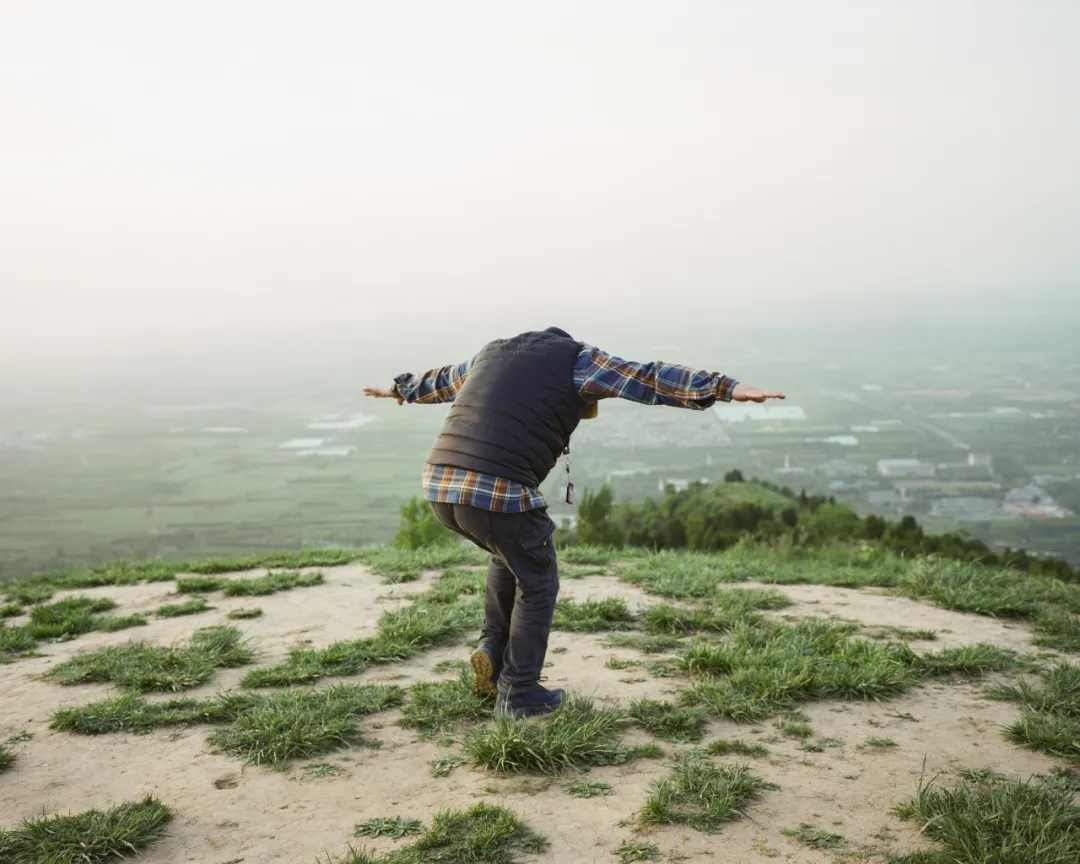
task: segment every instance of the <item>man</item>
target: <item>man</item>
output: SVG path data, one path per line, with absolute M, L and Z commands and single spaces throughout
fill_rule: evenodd
M 496 711 L 524 717 L 553 710 L 563 700 L 563 690 L 548 690 L 540 684 L 559 583 L 552 535 L 555 528 L 538 489 L 568 447 L 571 436 L 581 419 L 596 417 L 598 400 L 615 397 L 642 403 L 705 410 L 718 401 L 755 401 L 784 398 L 784 394 L 750 387 L 726 376 L 663 363 L 634 364 L 574 340 L 563 330 L 554 327 L 488 343 L 471 361 L 430 371 L 419 377 L 401 374 L 390 389 L 365 388 L 365 395 L 412 403 L 454 403 L 429 455 L 423 479 L 426 499 L 442 524 L 490 553 L 485 593 L 485 621 L 479 645 L 470 658 L 477 690 L 497 695 Z

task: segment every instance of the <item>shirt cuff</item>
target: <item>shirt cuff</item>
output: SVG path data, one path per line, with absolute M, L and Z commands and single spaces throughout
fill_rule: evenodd
M 394 379 L 394 382 L 391 388 L 392 393 L 406 402 L 411 402 L 414 395 L 413 391 L 407 385 L 403 386 L 405 383 L 405 379 L 410 376 L 402 375 Z
M 731 402 L 733 398 L 733 392 L 736 386 L 740 383 L 738 380 L 724 376 L 720 376 L 717 385 L 717 397 L 718 401 L 727 402 Z

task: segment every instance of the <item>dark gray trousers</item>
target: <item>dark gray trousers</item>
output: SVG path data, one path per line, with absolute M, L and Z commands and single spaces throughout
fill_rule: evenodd
M 433 511 L 441 524 L 492 554 L 486 574 L 485 621 L 481 636 L 494 647 L 496 656 L 501 652 L 504 664 L 498 683 L 501 692 L 526 691 L 541 678 L 559 585 L 556 556 L 552 535 L 556 527 L 544 508 L 518 513 L 496 513 L 465 505 L 431 502 Z

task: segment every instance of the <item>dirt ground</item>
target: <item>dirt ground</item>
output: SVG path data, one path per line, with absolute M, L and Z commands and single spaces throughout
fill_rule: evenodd
M 47 655 L 0 666 L 0 740 L 26 729 L 34 738 L 17 746 L 18 762 L 0 778 L 0 827 L 42 814 L 101 808 L 152 793 L 177 812 L 166 839 L 149 849 L 144 862 L 246 862 L 303 864 L 327 853 L 342 854 L 357 822 L 386 815 L 425 820 L 446 807 L 465 808 L 481 800 L 510 807 L 552 843 L 549 851 L 524 861 L 591 864 L 617 861 L 613 849 L 636 839 L 658 845 L 666 861 L 756 864 L 779 861 L 807 864 L 832 861 L 835 853 L 806 848 L 780 831 L 806 823 L 845 836 L 853 846 L 909 851 L 922 845 L 915 827 L 894 817 L 890 808 L 913 795 L 922 773 L 952 777 L 965 768 L 990 768 L 1016 778 L 1052 770 L 1055 761 L 1007 742 L 998 727 L 1015 719 L 1017 707 L 983 699 L 982 684 L 928 684 L 891 703 L 822 702 L 803 706 L 817 737 L 839 738 L 843 746 L 818 753 L 802 752 L 796 740 L 769 744 L 770 757 L 753 761 L 755 772 L 780 786 L 717 835 L 676 827 L 636 830 L 618 823 L 633 819 L 653 781 L 669 774 L 669 760 L 645 760 L 590 771 L 587 779 L 611 783 L 614 795 L 581 800 L 570 796 L 565 787 L 578 778 L 501 778 L 463 766 L 444 779 L 431 776 L 429 762 L 455 752 L 396 725 L 397 711 L 361 720 L 364 730 L 385 743 L 381 749 L 353 749 L 330 754 L 323 760 L 343 768 L 339 776 L 314 777 L 299 763 L 283 771 L 243 766 L 237 759 L 208 752 L 208 727 L 161 729 L 140 737 L 124 734 L 88 737 L 50 731 L 50 712 L 117 693 L 108 685 L 65 687 L 39 680 L 40 674 L 76 653 L 141 639 L 162 644 L 183 640 L 199 627 L 223 623 L 230 608 L 260 606 L 262 618 L 233 622 L 252 639 L 261 666 L 281 662 L 290 647 L 306 641 L 316 647 L 373 633 L 379 615 L 429 587 L 436 573 L 410 584 L 387 586 L 359 565 L 323 569 L 326 584 L 264 597 L 211 599 L 215 611 L 158 621 L 134 631 L 88 634 L 73 642 L 39 647 Z M 797 603 L 772 615 L 840 617 L 873 628 L 922 628 L 940 631 L 937 642 L 912 643 L 920 651 L 985 641 L 1034 653 L 1026 627 L 944 610 L 877 591 L 794 585 L 778 588 Z M 604 648 L 601 636 L 556 632 L 552 634 L 548 686 L 567 686 L 611 704 L 644 696 L 670 700 L 678 679 L 658 678 L 624 684 L 635 672 L 605 668 L 607 658 L 643 659 L 636 651 Z M 432 670 L 441 661 L 468 657 L 465 642 L 400 663 L 371 669 L 351 681 L 392 681 L 401 684 L 447 677 Z M 116 599 L 119 615 L 151 610 L 175 598 L 172 582 L 76 592 Z M 562 595 L 581 599 L 620 595 L 635 609 L 659 602 L 608 575 L 563 580 Z M 776 734 L 770 721 L 757 728 L 713 721 L 703 742 L 722 736 L 764 741 Z M 184 695 L 203 696 L 234 686 L 247 669 L 222 670 L 211 683 Z M 858 749 L 871 737 L 892 738 L 898 746 L 886 750 Z M 393 847 L 394 841 L 384 839 L 368 844 L 380 852 Z M 631 744 L 648 739 L 630 732 Z

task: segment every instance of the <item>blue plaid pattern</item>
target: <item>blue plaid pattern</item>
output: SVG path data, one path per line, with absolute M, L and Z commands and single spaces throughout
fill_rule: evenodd
M 620 398 L 644 404 L 705 410 L 719 401 L 730 402 L 737 380 L 719 374 L 661 362 L 636 363 L 612 356 L 595 347 L 584 346 L 578 356 L 574 375 L 579 394 L 587 401 L 598 401 L 605 398 Z M 427 465 L 423 479 L 426 500 L 452 504 L 464 504 L 489 511 L 513 513 L 547 506 L 539 491 L 504 479 L 452 467 Z M 393 391 L 408 403 L 433 404 L 453 401 L 466 381 L 472 363 L 471 359 L 459 364 L 430 370 L 419 376 L 405 374 L 395 378 Z

